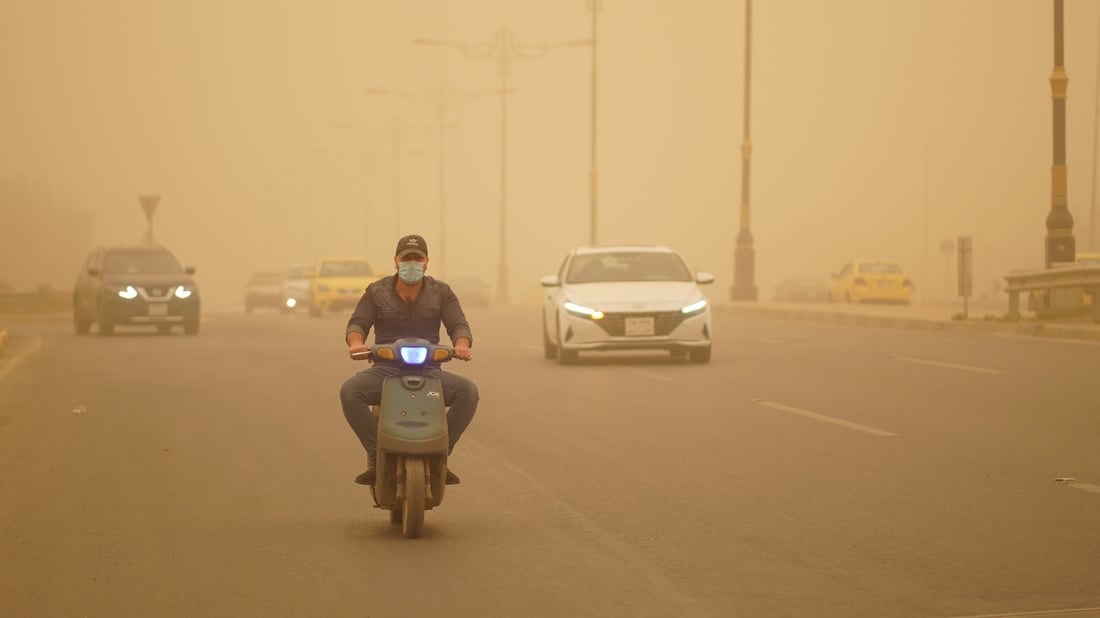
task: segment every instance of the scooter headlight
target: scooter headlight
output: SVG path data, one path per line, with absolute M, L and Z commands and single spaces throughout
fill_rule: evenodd
M 412 365 L 418 365 L 422 364 L 426 361 L 428 354 L 428 349 L 425 347 L 401 347 L 400 352 L 401 358 L 404 363 Z

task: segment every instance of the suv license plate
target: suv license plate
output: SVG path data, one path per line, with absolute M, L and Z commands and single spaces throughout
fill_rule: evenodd
M 627 336 L 652 336 L 655 332 L 654 319 L 651 315 L 644 317 L 627 317 L 624 321 L 624 334 Z
M 148 307 L 148 316 L 166 316 L 168 313 L 168 308 L 167 304 L 150 304 Z

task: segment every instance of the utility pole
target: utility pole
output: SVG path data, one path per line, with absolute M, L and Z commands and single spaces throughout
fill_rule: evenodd
M 430 45 L 444 45 L 454 48 L 469 57 L 491 59 L 497 62 L 500 81 L 500 107 L 501 111 L 500 152 L 500 187 L 498 280 L 496 294 L 496 300 L 502 304 L 510 302 L 508 277 L 507 232 L 507 140 L 508 118 L 507 96 L 509 92 L 508 83 L 512 61 L 516 59 L 529 59 L 541 57 L 561 45 L 573 45 L 590 44 L 587 40 L 561 43 L 529 45 L 518 40 L 513 33 L 506 29 L 500 29 L 487 43 L 475 45 L 431 39 L 419 38 L 413 40 L 413 44 Z
M 1068 176 L 1066 161 L 1066 106 L 1068 79 L 1064 66 L 1064 39 L 1063 28 L 1064 0 L 1054 0 L 1054 68 L 1050 78 L 1053 112 L 1053 151 L 1051 208 L 1046 219 L 1047 234 L 1045 240 L 1045 268 L 1051 268 L 1054 263 L 1073 263 L 1076 259 L 1075 239 L 1073 235 L 1073 218 L 1069 211 L 1067 194 Z
M 750 227 L 751 220 L 750 197 L 750 181 L 752 145 L 750 135 L 751 76 L 751 26 L 752 0 L 745 0 L 745 30 L 743 139 L 741 147 L 742 160 L 740 222 L 740 228 L 736 241 L 734 272 L 734 283 L 730 291 L 731 300 L 750 301 L 757 301 L 757 290 L 754 279 L 754 242 Z

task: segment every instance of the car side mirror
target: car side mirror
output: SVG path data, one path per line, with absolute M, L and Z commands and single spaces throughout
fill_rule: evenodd
M 93 276 L 99 276 L 100 272 L 98 268 L 88 268 L 87 271 L 88 275 Z
M 189 275 L 193 275 L 196 271 L 195 267 L 191 266 L 189 266 L 185 268 L 184 272 Z
M 541 278 L 539 283 L 544 287 L 556 287 L 561 285 L 560 278 L 556 275 L 549 275 Z
M 714 282 L 715 278 L 713 274 L 704 272 L 696 273 L 695 279 L 698 284 L 710 284 Z

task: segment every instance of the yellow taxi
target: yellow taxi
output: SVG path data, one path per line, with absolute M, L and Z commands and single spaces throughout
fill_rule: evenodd
M 368 285 L 382 277 L 366 257 L 326 257 L 318 261 L 313 275 L 310 279 L 309 312 L 311 316 L 317 317 L 328 311 L 349 310 L 355 307 Z
M 833 302 L 848 302 L 852 303 L 875 302 L 909 304 L 912 299 L 913 283 L 897 262 L 878 259 L 863 259 L 847 263 L 836 273 L 832 275 L 829 287 L 829 299 Z

